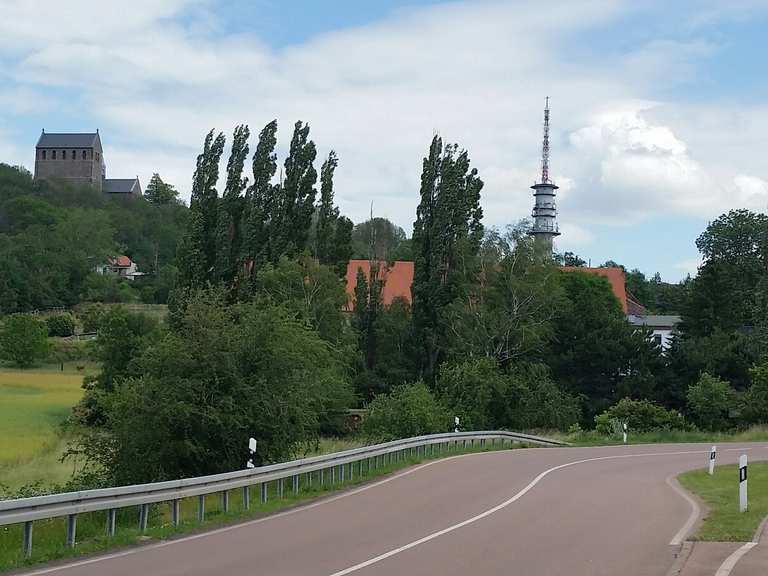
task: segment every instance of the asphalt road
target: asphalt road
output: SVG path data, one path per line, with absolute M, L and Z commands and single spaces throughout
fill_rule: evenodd
M 27 574 L 66 576 L 172 576 L 245 575 L 285 576 L 462 575 L 482 576 L 501 575 L 665 575 L 672 565 L 678 543 L 696 518 L 695 507 L 668 480 L 684 470 L 705 467 L 710 446 L 683 444 L 585 448 L 547 448 L 492 452 L 453 457 L 414 467 L 382 481 L 281 514 L 198 535 L 132 549 L 119 553 L 36 570 Z M 751 460 L 768 459 L 768 444 L 719 445 L 718 464 L 736 462 L 740 453 L 748 453 Z

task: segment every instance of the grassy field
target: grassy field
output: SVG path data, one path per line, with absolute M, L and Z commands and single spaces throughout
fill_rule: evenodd
M 751 540 L 760 523 L 768 514 L 768 463 L 753 463 L 748 466 L 748 510 L 741 514 L 738 509 L 738 469 L 736 465 L 730 465 L 717 467 L 713 476 L 709 476 L 707 470 L 695 470 L 681 475 L 678 479 L 685 488 L 699 496 L 710 509 L 694 539 L 709 541 L 736 541 L 745 542 Z
M 65 372 L 49 367 L 27 371 L 0 369 L 0 483 L 13 488 L 39 480 L 47 484 L 64 481 L 71 473 L 70 466 L 59 463 L 58 458 L 65 448 L 59 425 L 69 414 L 72 407 L 81 398 L 83 374 L 78 372 L 74 367 L 65 365 Z

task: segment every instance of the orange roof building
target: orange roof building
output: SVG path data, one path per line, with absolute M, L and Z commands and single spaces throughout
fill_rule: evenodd
M 383 281 L 382 300 L 383 305 L 390 305 L 395 298 L 401 297 L 410 304 L 412 301 L 411 290 L 414 274 L 414 263 L 409 261 L 397 261 L 392 263 L 380 262 L 379 277 Z M 366 277 L 370 278 L 370 260 L 349 260 L 346 276 L 346 290 L 349 297 L 347 306 L 347 310 L 352 310 L 354 306 L 354 297 L 357 280 L 358 269 L 362 269 Z
M 384 305 L 390 305 L 395 298 L 401 297 L 411 305 L 412 301 L 411 287 L 414 275 L 414 263 L 407 261 L 397 261 L 392 263 L 381 262 L 379 277 L 383 282 L 382 301 Z M 618 267 L 604 268 L 594 268 L 565 266 L 560 269 L 566 272 L 578 271 L 602 276 L 608 279 L 613 292 L 620 304 L 625 315 L 634 315 L 641 316 L 647 313 L 643 307 L 625 289 L 625 273 L 623 269 Z M 351 311 L 354 306 L 354 296 L 357 280 L 357 269 L 362 269 L 366 277 L 370 277 L 370 260 L 349 260 L 346 276 L 346 290 L 349 298 L 346 309 Z

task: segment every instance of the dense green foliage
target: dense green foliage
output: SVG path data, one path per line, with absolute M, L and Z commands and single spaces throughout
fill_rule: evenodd
M 715 431 L 728 428 L 730 424 L 729 413 L 736 405 L 736 396 L 729 383 L 719 378 L 703 373 L 697 383 L 689 387 L 687 395 L 687 403 L 692 420 L 702 429 Z
M 312 329 L 279 306 L 268 304 L 226 305 L 220 292 L 198 294 L 188 303 L 180 331 L 164 332 L 148 346 L 140 346 L 125 369 L 113 366 L 112 392 L 98 397 L 105 419 L 85 438 L 87 453 L 120 483 L 168 479 L 241 469 L 248 457 L 246 438 L 253 436 L 259 440 L 256 462 L 275 461 L 292 454 L 298 444 L 316 436 L 325 428 L 332 427 L 338 414 L 351 403 L 351 390 L 343 357 Z M 116 326 L 126 335 L 128 326 Z
M 448 431 L 452 423 L 452 417 L 446 409 L 435 397 L 423 382 L 397 386 L 388 394 L 379 396 L 368 405 L 369 412 L 363 423 L 363 432 L 369 437 L 382 441 Z
M 45 319 L 49 336 L 64 337 L 72 336 L 75 331 L 75 319 L 71 313 L 57 313 L 47 316 Z
M 109 197 L 89 187 L 76 187 L 61 181 L 34 181 L 27 171 L 0 164 L 0 271 L 0 314 L 72 306 L 84 300 L 115 301 L 140 299 L 141 286 L 147 287 L 148 301 L 162 301 L 167 289 L 155 293 L 155 283 L 167 282 L 175 267 L 176 245 L 186 221 L 187 207 L 175 201 L 158 205 L 141 198 L 125 198 Z M 94 272 L 97 265 L 104 264 L 108 256 L 128 255 L 148 277 L 133 288 L 110 277 L 101 277 Z
M 605 435 L 610 435 L 616 432 L 616 423 L 622 424 L 626 423 L 629 431 L 641 433 L 645 432 L 679 430 L 685 430 L 689 427 L 684 418 L 675 411 L 666 409 L 648 400 L 635 400 L 628 398 L 624 398 L 594 418 L 597 431 Z
M 33 314 L 17 313 L 6 317 L 0 325 L 0 359 L 8 361 L 19 367 L 26 368 L 31 366 L 46 355 L 48 350 L 48 328 L 45 321 Z

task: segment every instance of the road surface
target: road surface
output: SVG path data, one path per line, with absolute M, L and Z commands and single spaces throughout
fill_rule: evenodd
M 201 576 L 215 575 L 316 576 L 451 575 L 494 576 L 504 574 L 594 576 L 664 576 L 671 567 L 679 544 L 697 517 L 695 504 L 671 484 L 670 478 L 685 470 L 707 465 L 709 445 L 679 444 L 581 448 L 546 448 L 490 452 L 459 456 L 422 464 L 378 482 L 277 515 L 205 533 L 107 555 L 34 570 L 26 574 L 65 576 Z M 768 443 L 718 446 L 718 464 L 735 463 L 742 452 L 753 460 L 768 459 Z

